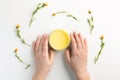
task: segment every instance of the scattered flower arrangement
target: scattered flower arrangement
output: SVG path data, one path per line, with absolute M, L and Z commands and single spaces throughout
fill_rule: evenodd
M 93 18 L 92 11 L 90 10 L 88 10 L 88 14 L 90 15 L 90 18 L 87 19 L 87 21 L 90 27 L 90 33 L 91 35 L 94 28 L 93 22 Z
M 49 5 L 46 3 L 40 3 L 36 6 L 35 10 L 32 12 L 32 15 L 29 22 L 29 26 L 30 28 L 32 24 L 35 19 L 36 19 L 35 16 L 36 13 L 43 8 L 47 7 Z M 51 14 L 52 17 L 56 17 L 54 16 L 61 14 L 66 15 L 66 17 L 69 17 L 79 22 L 79 19 L 75 17 L 75 16 L 70 13 L 66 11 L 58 11 L 60 12 L 55 12 Z M 91 10 L 88 10 L 88 13 L 90 17 L 87 19 L 87 21 L 90 27 L 90 35 L 91 35 L 94 28 L 93 20 L 94 22 L 92 12 Z M 30 47 L 31 47 L 31 45 L 27 43 L 23 37 L 21 36 L 20 29 L 21 27 L 18 23 L 16 26 L 16 32 L 17 36 L 21 41 L 22 43 Z M 104 40 L 104 36 L 102 35 L 100 38 L 101 42 L 100 47 L 100 49 L 97 56 L 95 57 L 94 64 L 97 62 L 101 54 L 105 44 Z M 28 64 L 22 60 L 18 54 L 18 48 L 15 48 L 14 52 L 15 54 L 14 53 L 15 57 L 16 58 L 17 58 L 19 62 L 24 63 L 22 64 L 26 65 L 25 69 L 28 69 L 30 66 L 30 64 Z

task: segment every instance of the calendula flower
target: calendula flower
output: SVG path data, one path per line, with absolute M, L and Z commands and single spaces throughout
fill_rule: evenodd
M 103 34 L 101 37 L 100 35 L 101 44 L 100 45 L 100 49 L 97 56 L 95 57 L 94 64 L 97 62 L 100 56 L 105 45 L 104 38 Z
M 16 29 L 19 29 L 21 27 L 18 23 L 16 26 Z
M 104 38 L 103 34 L 101 37 L 100 35 L 100 39 L 103 40 Z
M 15 48 L 14 52 L 17 53 L 18 52 L 18 48 Z
M 17 47 L 14 51 L 16 53 L 14 54 L 16 59 L 20 62 L 26 66 L 25 69 L 28 69 L 30 66 L 31 65 L 22 60 L 18 54 L 16 54 L 18 51 Z
M 46 3 L 44 3 L 43 6 L 48 6 L 48 4 Z
M 90 27 L 90 33 L 91 35 L 94 28 L 93 20 L 93 16 L 91 10 L 88 10 L 88 13 L 90 16 L 91 17 L 87 19 L 87 21 Z
M 31 46 L 31 45 L 27 43 L 21 35 L 20 32 L 21 32 L 19 28 L 20 28 L 20 25 L 17 25 L 16 27 L 16 31 L 17 37 L 21 40 L 23 44 L 25 44 L 29 46 Z
M 88 10 L 88 13 L 91 14 L 92 13 L 91 10 Z
M 49 5 L 46 3 L 39 3 L 36 7 L 35 9 L 32 13 L 32 15 L 29 22 L 29 27 L 31 27 L 32 22 L 36 19 L 35 16 L 36 13 L 41 9 Z
M 57 13 L 53 13 L 52 16 L 55 16 L 56 14 Z

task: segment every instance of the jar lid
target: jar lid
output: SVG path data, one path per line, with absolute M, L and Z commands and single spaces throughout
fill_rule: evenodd
M 58 30 L 55 30 L 50 34 L 49 39 L 49 43 L 51 47 L 55 50 L 62 50 L 68 47 L 70 43 L 70 37 L 66 31 L 60 29 L 56 29 Z

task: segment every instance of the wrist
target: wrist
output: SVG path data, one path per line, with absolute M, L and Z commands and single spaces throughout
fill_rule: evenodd
M 76 75 L 77 79 L 78 80 L 90 80 L 90 76 L 88 72 L 89 71 L 84 71 L 82 72 L 81 72 Z
M 35 73 L 32 80 L 45 80 L 45 75 L 42 75 L 38 73 Z

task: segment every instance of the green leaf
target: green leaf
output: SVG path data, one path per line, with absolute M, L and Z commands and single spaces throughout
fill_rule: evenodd
M 91 20 L 93 23 L 93 16 L 91 16 Z
M 94 25 L 92 24 L 93 22 L 89 19 L 87 19 L 87 21 L 90 27 L 90 33 L 91 35 L 94 28 Z
M 70 17 L 77 21 L 79 21 L 76 17 L 66 11 L 60 11 L 53 14 L 64 14 L 68 17 Z
M 78 19 L 72 15 L 67 15 L 67 17 L 71 17 L 76 20 L 78 21 Z
M 56 12 L 56 14 L 67 13 L 66 11 L 58 11 L 60 12 Z
M 27 70 L 30 66 L 31 65 L 27 65 L 25 69 Z

